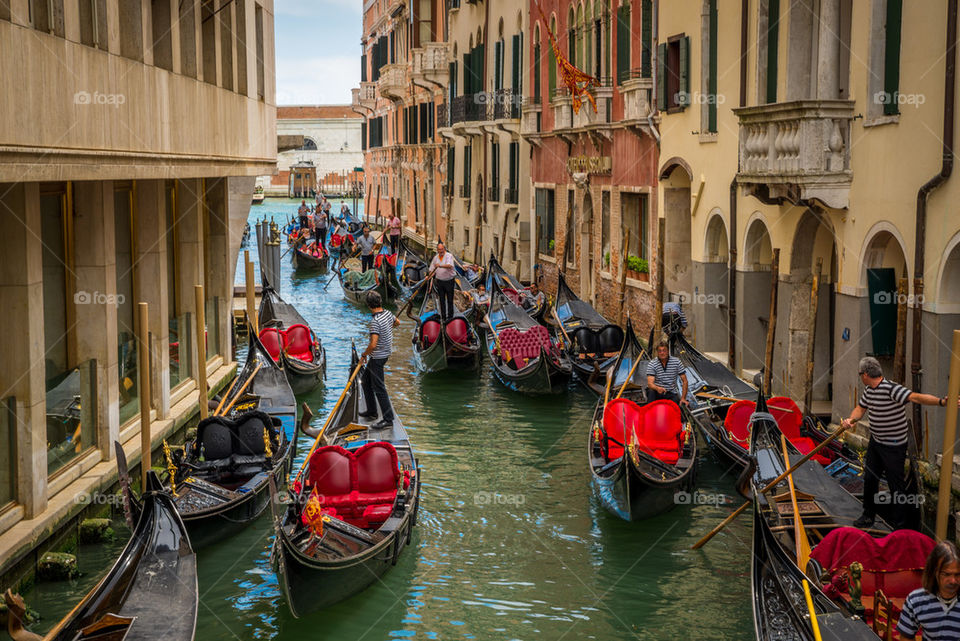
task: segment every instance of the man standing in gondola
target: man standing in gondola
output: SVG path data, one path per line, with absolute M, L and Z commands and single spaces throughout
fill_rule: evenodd
M 688 381 L 683 364 L 678 358 L 670 356 L 668 343 L 662 340 L 657 346 L 657 358 L 650 361 L 647 370 L 647 384 L 650 401 L 664 399 L 670 400 L 678 404 L 687 405 Z M 682 383 L 682 394 L 678 394 L 677 385 L 678 377 Z
M 382 298 L 378 292 L 372 290 L 366 294 L 366 302 L 373 316 L 369 328 L 369 342 L 359 361 L 365 365 L 362 381 L 362 386 L 366 409 L 359 417 L 370 419 L 377 416 L 377 405 L 380 409 L 381 420 L 371 426 L 377 429 L 383 429 L 393 425 L 394 415 L 385 384 L 384 373 L 384 366 L 392 352 L 393 330 L 401 322 L 393 314 L 382 307 Z
M 439 310 L 442 319 L 451 319 L 455 312 L 454 308 L 455 272 L 454 256 L 445 250 L 445 245 L 442 241 L 437 243 L 437 252 L 431 262 L 428 277 L 435 276 L 434 285 L 438 294 Z
M 308 227 L 308 221 L 309 207 L 306 205 L 305 200 L 302 200 L 298 210 L 299 223 L 301 232 Z
M 891 526 L 898 528 L 905 527 L 905 508 L 908 502 L 904 469 L 907 452 L 909 429 L 905 408 L 907 402 L 945 407 L 947 399 L 912 391 L 903 386 L 884 378 L 880 363 L 874 357 L 865 357 L 860 360 L 858 373 L 864 386 L 857 403 L 849 417 L 841 421 L 842 427 L 849 429 L 866 414 L 870 415 L 869 438 L 864 463 L 863 513 L 854 523 L 855 528 L 868 528 L 873 525 L 876 513 L 876 501 L 880 478 L 885 477 L 890 489 L 893 505 L 898 507 L 891 512 Z

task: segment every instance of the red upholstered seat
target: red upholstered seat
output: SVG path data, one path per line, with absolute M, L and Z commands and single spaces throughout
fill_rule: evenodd
M 467 322 L 462 318 L 458 317 L 450 320 L 447 324 L 445 330 L 448 337 L 455 343 L 462 345 L 467 345 L 469 342 L 469 332 Z
M 509 354 L 511 358 L 521 362 L 539 357 L 542 348 L 545 352 L 550 353 L 553 348 L 547 328 L 538 325 L 522 331 L 512 327 L 507 328 L 500 332 L 499 337 L 500 344 Z
M 279 360 L 282 351 L 284 346 L 284 337 L 277 328 L 262 328 L 259 333 L 259 339 L 270 355 L 275 361 Z
M 609 441 L 608 448 L 608 459 L 613 460 L 619 458 L 623 455 L 624 447 L 629 441 L 628 433 L 635 430 L 641 419 L 641 407 L 629 399 L 619 398 L 609 402 L 604 409 L 603 424 Z
M 514 303 L 518 305 L 522 305 L 522 297 L 514 288 L 505 287 L 501 289 L 505 295 Z
M 641 415 L 642 421 L 637 436 L 637 442 L 643 451 L 668 464 L 675 465 L 679 459 L 682 447 L 682 415 L 678 405 L 672 401 L 663 399 L 651 402 L 641 408 Z
M 383 442 L 371 442 L 352 452 L 339 446 L 327 446 L 316 449 L 309 462 L 308 485 L 312 486 L 312 492 L 318 495 L 324 513 L 365 529 L 378 527 L 391 515 L 401 477 L 396 451 L 391 444 Z
M 800 428 L 803 419 L 802 414 L 795 402 L 791 398 L 778 396 L 770 398 L 767 402 L 769 411 L 774 417 L 780 429 L 791 443 L 803 454 L 807 454 L 815 448 L 817 444 L 813 439 L 801 436 Z M 825 449 L 812 458 L 823 465 L 828 465 L 832 460 Z
M 748 400 L 739 400 L 734 403 L 728 408 L 724 422 L 724 427 L 733 442 L 744 449 L 749 450 L 750 430 L 750 418 L 756 407 L 756 403 Z
M 288 355 L 299 360 L 309 362 L 313 362 L 313 344 L 310 330 L 306 325 L 300 324 L 295 324 L 285 330 L 285 344 Z
M 434 319 L 429 319 L 422 324 L 421 331 L 422 339 L 425 347 L 434 344 L 440 335 L 441 325 L 439 321 Z

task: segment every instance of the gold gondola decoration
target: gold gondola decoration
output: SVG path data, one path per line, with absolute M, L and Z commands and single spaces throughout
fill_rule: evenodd
M 175 484 L 175 476 L 177 469 L 176 465 L 173 463 L 170 448 L 165 438 L 163 441 L 163 448 L 170 485 L 170 489 L 171 493 L 175 498 L 178 497 Z

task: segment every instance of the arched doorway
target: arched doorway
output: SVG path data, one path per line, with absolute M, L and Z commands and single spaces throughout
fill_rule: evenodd
M 584 195 L 581 213 L 580 236 L 580 296 L 585 300 L 594 301 L 595 290 L 594 283 L 593 210 L 592 195 L 588 189 Z
M 657 258 L 664 270 L 664 283 L 669 300 L 671 294 L 689 295 L 693 292 L 691 262 L 691 186 L 692 174 L 687 164 L 677 157 L 666 162 L 660 176 L 660 184 L 663 194 L 665 225 L 664 256 Z
M 729 247 L 727 231 L 723 217 L 719 210 L 714 210 L 707 225 L 702 263 L 694 263 L 694 277 L 693 300 L 683 302 L 694 322 L 690 323 L 693 337 L 699 349 L 705 352 L 717 352 L 725 355 L 727 350 L 728 334 L 726 297 L 729 290 L 729 272 L 728 261 Z
M 785 392 L 800 402 L 806 399 L 808 387 L 812 389 L 812 408 L 803 408 L 813 413 L 830 415 L 833 395 L 833 364 L 835 356 L 835 343 L 837 255 L 835 233 L 828 220 L 808 209 L 801 217 L 794 234 L 789 275 L 780 284 L 786 299 L 790 301 L 787 320 L 789 333 L 785 358 L 787 375 Z M 820 269 L 815 318 L 812 312 L 812 289 L 814 274 L 819 263 Z M 812 355 L 814 365 L 812 373 L 807 368 Z
M 740 356 L 738 360 L 743 370 L 759 370 L 764 363 L 766 335 L 769 318 L 769 294 L 771 287 L 772 242 L 766 225 L 761 216 L 758 214 L 748 223 L 741 263 L 738 269 L 738 309 L 743 311 L 737 314 L 737 334 L 740 339 Z
M 863 258 L 860 279 L 860 287 L 866 298 L 866 331 L 863 337 L 862 352 L 869 353 L 878 359 L 888 375 L 899 381 L 906 377 L 905 356 L 901 365 L 895 360 L 898 338 L 897 333 L 898 289 L 901 279 L 909 279 L 903 243 L 896 228 L 888 223 L 880 223 L 871 231 L 862 253 Z M 906 347 L 905 333 L 901 335 L 904 352 Z

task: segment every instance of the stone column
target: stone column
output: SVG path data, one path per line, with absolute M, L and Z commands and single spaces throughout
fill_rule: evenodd
M 160 417 L 168 417 L 170 405 L 169 374 L 170 362 L 169 355 L 167 257 L 166 246 L 166 197 L 163 180 L 144 180 L 136 183 L 136 223 L 134 231 L 137 254 L 135 258 L 137 263 L 135 287 L 139 302 L 146 302 L 149 307 L 149 329 L 151 337 L 151 369 L 150 374 L 152 405 Z M 145 366 L 141 361 L 141 376 Z
M 97 360 L 96 376 L 98 436 L 98 447 L 104 460 L 113 459 L 113 443 L 119 437 L 119 408 L 118 327 L 116 300 L 116 262 L 114 216 L 114 194 L 112 181 L 75 182 L 74 193 L 74 213 L 76 292 L 87 292 L 91 303 L 76 306 L 76 338 L 78 360 L 85 361 L 92 358 Z M 92 298 L 94 292 L 102 296 Z
M 200 211 L 202 187 L 199 179 L 177 180 L 177 243 L 179 252 L 178 279 L 177 285 L 180 294 L 181 308 L 180 312 L 191 314 L 190 327 L 181 329 L 181 335 L 190 334 L 190 344 L 192 352 L 189 356 L 191 367 L 191 377 L 197 377 L 195 315 L 194 285 L 203 283 L 204 256 L 203 249 L 203 225 Z
M 219 316 L 217 329 L 218 345 L 211 345 L 208 351 L 208 358 L 213 357 L 214 351 L 224 356 L 225 363 L 231 360 L 230 339 L 230 322 L 229 307 L 232 301 L 233 281 L 233 266 L 228 263 L 229 242 L 228 178 L 210 178 L 206 180 L 207 251 L 206 277 L 207 289 L 204 294 L 209 301 L 219 297 Z M 208 315 L 207 324 L 211 325 L 215 320 Z
M 818 99 L 837 99 L 839 95 L 839 66 L 840 44 L 839 34 L 840 24 L 840 0 L 820 0 L 819 27 L 818 42 L 817 85 L 816 94 Z
M 16 397 L 18 413 L 14 427 L 16 440 L 16 501 L 23 505 L 25 518 L 32 519 L 47 508 L 46 401 L 44 375 L 44 354 L 45 348 L 43 315 L 41 226 L 38 183 L 18 183 L 14 185 L 0 185 L 0 309 L 4 310 L 4 331 L 0 337 L 0 398 Z

